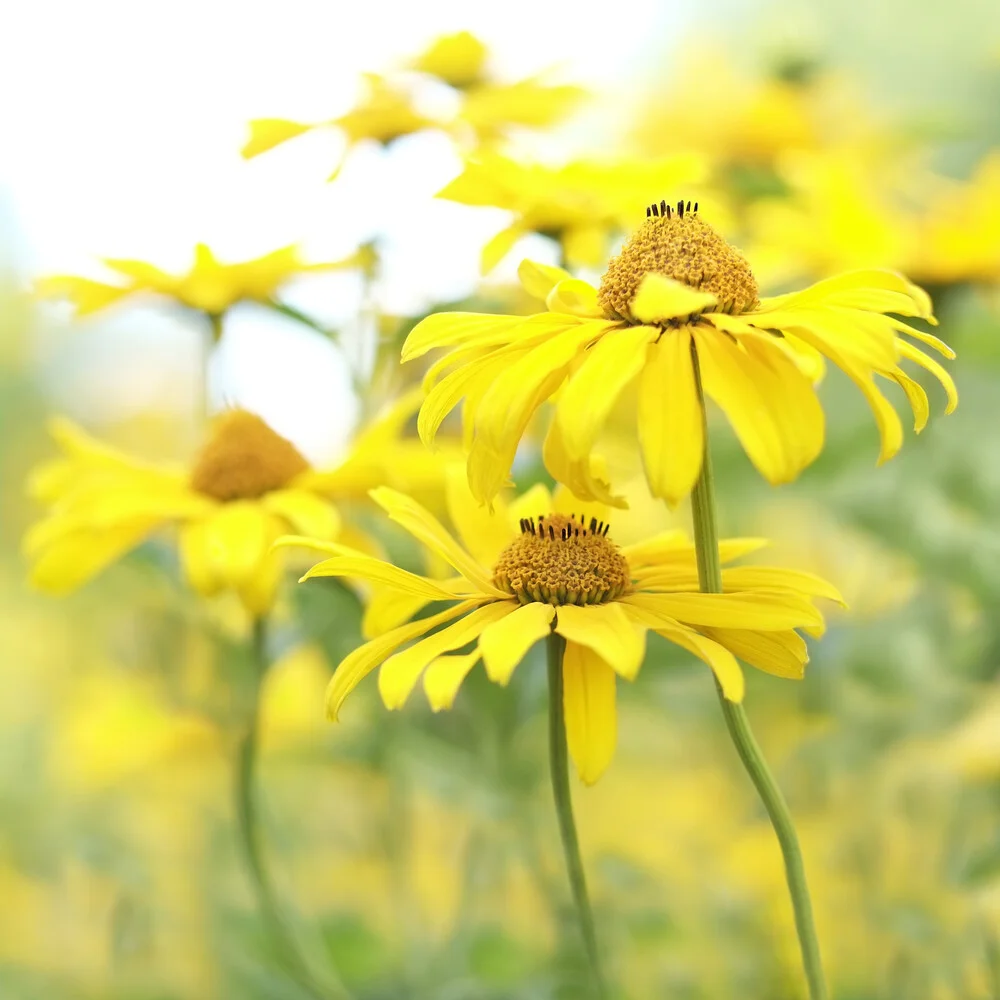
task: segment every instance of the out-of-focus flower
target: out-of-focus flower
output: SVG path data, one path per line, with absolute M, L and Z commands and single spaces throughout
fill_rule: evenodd
M 641 110 L 632 136 L 645 153 L 659 157 L 682 149 L 700 150 L 718 162 L 767 166 L 786 151 L 816 149 L 867 131 L 869 119 L 861 102 L 855 99 L 843 79 L 821 71 L 800 71 L 753 77 L 737 72 L 728 56 L 713 46 L 687 45 L 676 76 L 666 94 L 656 93 Z
M 177 526 L 183 571 L 192 587 L 207 597 L 231 588 L 252 614 L 263 614 L 272 605 L 281 576 L 282 559 L 269 547 L 278 536 L 294 531 L 325 539 L 341 537 L 368 548 L 373 544 L 358 530 L 344 525 L 336 502 L 362 498 L 373 485 L 389 481 L 427 489 L 440 462 L 423 450 L 418 461 L 419 442 L 400 440 L 400 431 L 416 406 L 410 393 L 357 438 L 351 453 L 337 469 L 314 470 L 293 444 L 275 432 L 258 416 L 239 409 L 220 414 L 206 443 L 189 468 L 150 464 L 116 451 L 65 420 L 54 420 L 51 432 L 65 455 L 36 469 L 29 484 L 34 495 L 50 507 L 47 517 L 30 529 L 24 543 L 34 585 L 58 595 L 70 592 L 164 527 Z
M 882 440 L 880 462 L 892 457 L 902 445 L 902 427 L 897 413 L 875 384 L 875 374 L 898 384 L 906 394 L 919 432 L 930 413 L 925 390 L 898 365 L 905 358 L 931 372 L 948 391 L 948 413 L 958 404 L 954 382 L 942 366 L 899 334 L 906 334 L 952 358 L 953 352 L 941 340 L 890 315 L 917 316 L 934 323 L 928 295 L 894 272 L 870 270 L 843 274 L 790 294 L 759 300 L 754 275 L 744 258 L 682 202 L 674 209 L 661 202 L 610 263 L 598 289 L 560 269 L 523 261 L 519 272 L 526 288 L 545 301 L 549 311 L 528 318 L 467 313 L 438 313 L 417 324 L 403 345 L 404 362 L 440 346 L 450 349 L 429 371 L 424 385 L 431 387 L 417 423 L 422 438 L 430 443 L 446 414 L 464 398 L 463 417 L 471 444 L 468 462 L 469 481 L 478 500 L 488 503 L 505 484 L 517 447 L 532 415 L 553 396 L 557 407 L 542 451 L 548 470 L 579 497 L 623 506 L 591 459 L 596 440 L 620 396 L 638 379 L 638 435 L 651 493 L 675 504 L 691 490 L 700 472 L 703 453 L 703 406 L 696 385 L 724 411 L 748 455 L 769 483 L 791 481 L 822 451 L 825 418 L 813 386 L 827 357 L 853 380 L 872 407 Z
M 411 68 L 435 77 L 458 89 L 467 88 L 482 81 L 489 53 L 487 45 L 467 30 L 438 37 L 418 56 L 410 64 Z
M 994 151 L 980 161 L 968 182 L 957 182 L 940 179 L 926 201 L 918 235 L 914 242 L 910 269 L 924 280 L 933 283 L 969 282 L 996 283 L 1000 280 L 1000 151 Z
M 913 178 L 919 171 L 910 164 L 910 179 L 902 177 L 894 157 L 881 148 L 854 146 L 829 151 L 790 153 L 779 159 L 776 170 L 789 190 L 786 196 L 762 199 L 750 206 L 746 217 L 757 273 L 763 284 L 772 285 L 814 277 L 825 277 L 843 270 L 878 266 L 905 268 L 917 237 L 915 214 L 906 208 L 906 185 L 915 186 Z
M 490 680 L 505 685 L 531 647 L 554 631 L 566 641 L 562 664 L 568 745 L 583 782 L 594 783 L 610 763 L 616 743 L 616 675 L 632 681 L 644 661 L 646 631 L 651 629 L 708 663 L 729 700 L 742 700 L 745 679 L 735 657 L 782 677 L 801 677 L 808 654 L 796 628 L 820 634 L 824 620 L 811 601 L 818 596 L 839 600 L 838 592 L 819 577 L 766 566 L 728 569 L 723 572 L 724 594 L 699 594 L 695 549 L 680 531 L 661 534 L 621 549 L 609 539 L 604 507 L 572 504 L 580 513 L 565 514 L 568 497 L 557 503 L 543 486 L 535 487 L 508 505 L 498 499 L 493 514 L 477 504 L 467 490 L 452 479 L 448 506 L 461 540 L 457 540 L 432 515 L 408 497 L 385 487 L 373 490 L 371 495 L 390 517 L 451 566 L 455 575 L 442 581 L 420 576 L 339 545 L 292 536 L 282 544 L 303 545 L 330 554 L 302 577 L 358 577 L 397 591 L 396 621 L 386 606 L 384 624 L 397 626 L 351 653 L 338 667 L 327 692 L 327 713 L 335 719 L 345 699 L 368 673 L 381 664 L 378 687 L 387 708 L 401 708 L 421 677 L 432 708 L 450 708 L 465 677 L 481 658 Z M 727 562 L 759 546 L 757 539 L 733 539 L 721 543 L 722 558 Z M 452 602 L 449 608 L 415 622 L 401 625 L 430 603 Z M 477 644 L 471 652 L 454 654 L 471 643 Z
M 345 147 L 340 160 L 329 179 L 336 179 L 347 155 L 353 147 L 367 141 L 386 146 L 398 138 L 430 128 L 439 127 L 440 123 L 417 110 L 412 95 L 380 74 L 365 73 L 364 78 L 364 93 L 356 106 L 341 116 L 330 120 L 309 124 L 274 118 L 252 120 L 249 124 L 250 136 L 242 150 L 243 158 L 250 159 L 266 152 L 285 142 L 315 129 L 333 128 L 341 132 L 345 141 Z
M 103 263 L 125 280 L 114 282 L 102 282 L 83 277 L 63 275 L 44 277 L 35 282 L 38 292 L 47 297 L 67 299 L 74 305 L 76 316 L 89 315 L 118 304 L 126 299 L 147 295 L 166 297 L 185 307 L 218 318 L 239 302 L 252 301 L 282 308 L 276 297 L 280 289 L 295 277 L 311 273 L 371 267 L 373 251 L 367 246 L 340 260 L 309 264 L 302 260 L 297 246 L 288 246 L 256 258 L 234 263 L 221 263 L 206 244 L 198 244 L 195 249 L 193 266 L 182 275 L 173 275 L 148 262 L 126 259 L 104 259 Z
M 551 127 L 570 115 L 587 96 L 587 92 L 579 86 L 567 84 L 548 84 L 540 76 L 510 83 L 486 82 L 467 88 L 457 118 L 457 124 L 470 126 L 479 143 L 490 145 L 506 135 L 512 126 L 536 129 Z
M 513 213 L 514 221 L 490 240 L 482 251 L 481 267 L 484 274 L 493 268 L 522 236 L 532 232 L 548 236 L 559 242 L 568 264 L 598 266 L 606 261 L 611 238 L 622 231 L 643 207 L 642 192 L 681 185 L 696 186 L 704 182 L 707 172 L 706 163 L 697 155 L 682 155 L 651 162 L 632 160 L 614 162 L 578 161 L 559 167 L 520 162 L 497 153 L 483 153 L 469 159 L 462 173 L 438 193 L 439 197 L 466 205 L 502 208 Z

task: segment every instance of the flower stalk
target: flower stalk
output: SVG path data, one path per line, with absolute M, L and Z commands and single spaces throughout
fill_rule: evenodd
M 254 780 L 259 746 L 259 715 L 261 682 L 269 666 L 266 651 L 267 626 L 263 616 L 253 620 L 251 645 L 253 670 L 251 704 L 245 728 L 237 747 L 235 793 L 235 809 L 238 831 L 246 865 L 254 887 L 260 912 L 283 967 L 305 992 L 316 1000 L 326 1000 L 347 995 L 341 988 L 335 991 L 324 988 L 316 982 L 284 916 L 264 857 Z
M 593 991 L 598 1000 L 606 1000 L 607 990 L 601 967 L 593 918 L 572 807 L 563 697 L 563 657 L 566 643 L 563 637 L 552 631 L 547 640 L 549 703 L 549 742 L 551 782 L 565 860 L 580 929 L 593 980 Z
M 748 717 L 742 705 L 727 700 L 717 683 L 717 692 L 728 732 L 742 763 L 755 787 L 767 812 L 781 848 L 810 1000 L 827 1000 L 828 996 L 800 845 L 787 803 L 771 772 L 751 729 Z M 692 515 L 700 589 L 707 593 L 723 593 L 714 484 L 704 398 L 697 352 L 692 340 L 691 350 L 696 389 L 702 413 L 704 437 L 704 454 L 699 477 L 692 493 Z

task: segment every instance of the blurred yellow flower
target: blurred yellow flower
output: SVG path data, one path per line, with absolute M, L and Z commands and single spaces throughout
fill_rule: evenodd
M 971 282 L 994 283 L 1000 281 L 1000 151 L 993 151 L 980 162 L 967 182 L 938 180 L 936 188 L 926 202 L 926 210 L 921 220 L 918 238 L 914 240 L 911 269 L 930 283 Z
M 28 486 L 34 495 L 49 506 L 49 514 L 29 530 L 24 541 L 33 583 L 43 590 L 64 595 L 84 583 L 162 528 L 177 526 L 182 566 L 189 584 L 205 597 L 233 589 L 251 614 L 264 614 L 273 602 L 281 575 L 281 558 L 269 547 L 277 537 L 292 530 L 327 540 L 342 536 L 366 547 L 373 544 L 360 532 L 344 526 L 336 502 L 362 497 L 374 484 L 389 481 L 427 488 L 440 462 L 423 451 L 418 462 L 419 442 L 400 440 L 401 428 L 416 406 L 410 393 L 358 437 L 350 454 L 338 468 L 314 470 L 291 442 L 279 435 L 256 415 L 235 408 L 217 417 L 210 436 L 189 468 L 153 464 L 128 456 L 93 438 L 67 420 L 54 420 L 50 429 L 64 456 L 35 469 Z
M 573 504 L 578 513 L 565 513 L 568 495 L 554 497 L 538 485 L 508 505 L 498 499 L 493 515 L 477 504 L 461 481 L 450 480 L 449 509 L 461 540 L 456 540 L 429 512 L 405 495 L 384 487 L 370 493 L 388 515 L 449 565 L 456 575 L 441 581 L 419 576 L 341 545 L 299 537 L 284 538 L 279 545 L 302 545 L 330 554 L 303 576 L 364 578 L 395 592 L 395 603 L 385 603 L 383 625 L 389 630 L 348 655 L 337 668 L 327 693 L 327 712 L 335 719 L 345 699 L 369 672 L 381 664 L 379 689 L 387 709 L 401 708 L 422 675 L 425 692 L 434 710 L 450 708 L 463 681 L 481 657 L 490 680 L 505 685 L 531 647 L 554 631 L 566 641 L 562 665 L 568 745 L 583 782 L 594 783 L 610 763 L 616 743 L 615 676 L 633 680 L 645 656 L 645 633 L 651 629 L 708 663 L 729 700 L 742 700 L 745 680 L 734 656 L 780 677 L 801 677 L 808 652 L 796 628 L 820 635 L 824 620 L 811 601 L 820 596 L 839 601 L 837 590 L 816 576 L 765 566 L 724 570 L 725 594 L 699 594 L 695 550 L 680 531 L 661 534 L 621 549 L 610 540 L 603 506 Z M 721 543 L 722 558 L 727 562 L 762 545 L 759 539 L 732 539 Z M 418 621 L 402 624 L 430 603 L 451 602 L 451 607 Z M 472 651 L 454 653 L 475 642 Z
M 545 128 L 555 125 L 574 111 L 588 94 L 584 89 L 575 85 L 545 83 L 540 76 L 511 83 L 486 82 L 467 88 L 457 118 L 457 124 L 470 126 L 480 143 L 491 144 L 502 138 L 512 126 L 531 128 Z
M 117 304 L 128 298 L 150 294 L 168 298 L 183 306 L 217 318 L 237 304 L 246 300 L 275 305 L 277 292 L 291 280 L 302 274 L 370 267 L 372 251 L 367 246 L 338 261 L 315 263 L 303 263 L 297 246 L 287 246 L 259 257 L 235 263 L 221 263 L 206 244 L 198 244 L 195 249 L 193 266 L 184 274 L 173 275 L 148 262 L 126 259 L 104 259 L 103 263 L 125 280 L 116 282 L 102 282 L 83 277 L 60 275 L 44 277 L 35 282 L 37 291 L 47 297 L 68 299 L 74 306 L 76 316 L 89 315 Z
M 413 69 L 436 77 L 453 87 L 461 89 L 482 81 L 489 50 L 482 41 L 466 30 L 438 37 L 417 57 L 410 64 Z
M 875 415 L 882 442 L 880 462 L 892 457 L 902 445 L 902 427 L 897 413 L 875 384 L 875 374 L 903 388 L 920 431 L 930 411 L 925 390 L 899 367 L 905 358 L 930 371 L 946 388 L 950 413 L 958 402 L 954 382 L 941 365 L 898 334 L 906 334 L 952 358 L 950 347 L 890 314 L 917 316 L 934 323 L 929 296 L 897 273 L 872 270 L 842 274 L 795 293 L 760 300 L 753 272 L 742 256 L 682 202 L 674 209 L 662 202 L 647 209 L 648 219 L 610 262 L 598 289 L 560 269 L 524 261 L 519 272 L 526 289 L 545 301 L 549 311 L 529 317 L 442 313 L 423 320 L 407 337 L 401 357 L 408 362 L 439 346 L 450 349 L 426 374 L 427 395 L 417 426 L 429 444 L 446 415 L 464 398 L 463 418 L 470 443 L 469 482 L 478 500 L 488 503 L 505 484 L 519 443 L 533 414 L 551 397 L 557 405 L 542 452 L 548 471 L 580 497 L 623 506 L 592 459 L 594 445 L 616 402 L 637 379 L 637 433 L 652 494 L 676 504 L 690 491 L 699 475 L 704 448 L 703 415 L 696 370 L 708 396 L 724 411 L 748 456 L 769 483 L 790 482 L 821 453 L 825 418 L 812 383 L 822 375 L 824 356 L 846 372 L 863 393 Z
M 682 155 L 651 162 L 629 160 L 614 162 L 578 161 L 556 168 L 537 163 L 523 163 L 497 153 L 485 152 L 468 159 L 462 173 L 438 193 L 438 197 L 472 206 L 486 206 L 504 209 L 514 214 L 514 220 L 488 242 L 481 253 L 481 271 L 486 274 L 506 255 L 521 237 L 532 232 L 548 236 L 558 241 L 569 264 L 598 266 L 606 260 L 610 241 L 643 206 L 641 192 L 653 188 L 702 184 L 707 174 L 705 162 L 695 155 Z
M 439 122 L 417 111 L 413 98 L 406 90 L 379 74 L 363 73 L 364 92 L 357 105 L 340 117 L 321 122 L 308 124 L 281 119 L 256 119 L 249 122 L 250 136 L 242 150 L 243 157 L 249 159 L 264 153 L 289 140 L 316 129 L 333 128 L 341 132 L 346 142 L 340 161 L 329 178 L 333 180 L 338 175 L 346 156 L 354 146 L 366 141 L 372 141 L 384 146 L 403 136 L 439 126 Z

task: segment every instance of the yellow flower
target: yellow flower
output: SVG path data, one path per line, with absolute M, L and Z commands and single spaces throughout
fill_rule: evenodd
M 386 631 L 347 656 L 336 669 L 327 693 L 327 713 L 335 719 L 344 701 L 361 680 L 380 664 L 379 689 L 387 709 L 401 708 L 420 679 L 433 709 L 450 708 L 465 677 L 481 658 L 489 679 L 504 686 L 531 647 L 554 631 L 566 640 L 563 666 L 567 735 L 570 752 L 585 783 L 596 782 L 611 760 L 616 742 L 615 678 L 634 679 L 644 659 L 646 631 L 653 630 L 709 664 L 728 699 L 739 702 L 744 694 L 744 677 L 735 657 L 781 677 L 801 677 L 808 652 L 796 628 L 820 635 L 824 620 L 811 601 L 819 596 L 840 600 L 835 588 L 808 574 L 766 567 L 725 569 L 723 594 L 699 594 L 694 548 L 679 531 L 661 534 L 621 549 L 611 541 L 603 507 L 574 504 L 574 513 L 565 513 L 568 497 L 553 499 L 545 487 L 536 486 L 508 506 L 498 499 L 493 515 L 474 501 L 465 486 L 449 480 L 449 509 L 461 540 L 457 540 L 431 514 L 407 496 L 383 486 L 370 494 L 389 516 L 452 568 L 454 575 L 441 581 L 418 575 L 339 545 L 295 537 L 282 540 L 282 545 L 305 545 L 330 555 L 303 576 L 365 578 L 395 594 L 382 605 L 382 623 Z M 727 562 L 764 544 L 756 538 L 723 541 L 722 557 Z M 433 602 L 449 602 L 449 607 L 419 621 L 407 620 Z
M 416 406 L 411 393 L 359 436 L 349 456 L 337 469 L 313 470 L 295 447 L 254 414 L 238 409 L 222 413 L 215 421 L 211 434 L 189 468 L 148 463 L 119 452 L 90 436 L 67 420 L 53 420 L 51 431 L 64 456 L 35 469 L 28 486 L 33 494 L 49 506 L 49 514 L 29 530 L 24 541 L 34 585 L 58 595 L 71 592 L 161 529 L 176 526 L 183 572 L 191 586 L 204 596 L 232 589 L 252 614 L 264 614 L 272 604 L 281 576 L 281 558 L 270 548 L 276 538 L 293 530 L 327 540 L 345 536 L 369 544 L 360 533 L 343 525 L 336 502 L 364 497 L 374 483 L 392 481 L 426 487 L 437 463 L 424 453 L 422 466 L 413 453 L 421 444 L 399 440 L 399 433 Z
M 339 261 L 309 264 L 302 261 L 297 247 L 289 246 L 249 260 L 228 264 L 220 262 L 206 244 L 198 244 L 195 249 L 193 265 L 185 274 L 172 275 L 149 263 L 130 259 L 106 259 L 102 262 L 123 279 L 112 283 L 75 276 L 51 276 L 40 279 L 35 286 L 42 295 L 67 299 L 74 304 L 76 316 L 90 315 L 131 297 L 150 294 L 169 298 L 183 306 L 218 318 L 237 303 L 248 301 L 273 304 L 280 288 L 298 275 L 317 272 L 369 267 L 371 250 L 367 247 Z
M 511 83 L 485 82 L 470 87 L 466 90 L 458 115 L 458 125 L 468 125 L 481 143 L 492 143 L 504 136 L 512 126 L 532 128 L 545 128 L 554 125 L 569 115 L 586 98 L 586 90 L 576 85 L 546 84 L 539 76 Z
M 250 159 L 268 151 L 285 142 L 315 129 L 333 128 L 341 132 L 345 140 L 345 148 L 340 162 L 330 176 L 331 181 L 337 176 L 348 152 L 355 146 L 366 141 L 373 141 L 384 146 L 403 136 L 439 126 L 439 122 L 420 113 L 416 108 L 411 95 L 381 75 L 367 73 L 363 75 L 366 90 L 357 105 L 340 117 L 321 122 L 308 124 L 281 119 L 255 119 L 249 123 L 250 137 L 242 149 L 243 158 Z
M 947 344 L 893 316 L 918 316 L 934 323 L 929 296 L 900 275 L 886 271 L 858 271 L 825 280 L 798 292 L 760 300 L 754 275 L 744 258 L 682 202 L 675 209 L 662 202 L 647 209 L 648 219 L 610 262 L 598 289 L 555 268 L 524 261 L 519 272 L 526 289 L 545 301 L 549 311 L 529 317 L 444 313 L 427 318 L 412 330 L 402 348 L 405 362 L 441 346 L 451 350 L 429 370 L 425 383 L 429 390 L 417 424 L 422 438 L 431 443 L 446 414 L 464 398 L 469 481 L 477 500 L 489 502 L 505 484 L 518 444 L 533 414 L 551 397 L 556 406 L 542 452 L 549 472 L 578 496 L 621 506 L 591 455 L 597 438 L 619 398 L 635 383 L 639 442 L 652 495 L 677 503 L 690 491 L 700 473 L 704 445 L 702 403 L 696 390 L 695 364 L 706 394 L 723 410 L 750 459 L 771 484 L 790 482 L 821 453 L 825 418 L 813 385 L 828 358 L 856 383 L 873 410 L 882 440 L 880 462 L 892 457 L 902 445 L 902 427 L 897 413 L 874 382 L 877 375 L 903 388 L 920 431 L 930 411 L 926 393 L 898 364 L 906 358 L 932 373 L 946 387 L 949 413 L 958 402 L 953 381 L 941 365 L 911 343 L 912 337 L 953 358 Z
M 455 88 L 463 89 L 481 81 L 488 55 L 488 50 L 484 43 L 468 31 L 460 31 L 452 34 L 441 36 L 433 41 L 429 47 L 411 62 L 412 69 L 437 77 Z
M 523 235 L 537 233 L 551 237 L 560 244 L 569 264 L 598 266 L 606 260 L 610 241 L 643 206 L 635 192 L 667 186 L 699 184 L 706 176 L 706 166 L 697 156 L 683 155 L 652 162 L 633 161 L 607 162 L 578 161 L 556 168 L 537 163 L 523 163 L 495 153 L 482 153 L 468 160 L 462 173 L 438 193 L 438 197 L 473 206 L 487 206 L 505 209 L 515 214 L 512 223 L 491 239 L 482 251 L 481 267 L 484 274 L 493 269 Z

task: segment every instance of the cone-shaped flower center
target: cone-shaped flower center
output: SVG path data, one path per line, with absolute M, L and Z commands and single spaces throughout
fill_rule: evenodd
M 254 498 L 287 485 L 294 477 L 308 468 L 309 464 L 293 444 L 270 428 L 261 418 L 244 410 L 236 409 L 222 414 L 214 423 L 213 432 L 196 459 L 191 476 L 191 485 L 195 490 L 222 501 Z
M 612 601 L 630 589 L 631 575 L 628 563 L 615 544 L 606 537 L 609 526 L 592 519 L 587 523 L 581 514 L 579 520 L 559 514 L 521 520 L 521 534 L 501 553 L 494 571 L 494 584 L 517 597 L 522 604 L 537 602 L 553 604 L 596 604 Z
M 608 318 L 621 318 L 636 322 L 630 313 L 630 305 L 645 274 L 656 272 L 704 292 L 712 293 L 718 300 L 717 311 L 739 313 L 753 309 L 758 303 L 757 283 L 746 260 L 697 215 L 697 203 L 692 213 L 690 203 L 679 202 L 675 207 L 662 202 L 647 209 L 647 219 L 625 244 L 619 254 L 610 261 L 599 288 L 598 301 Z

